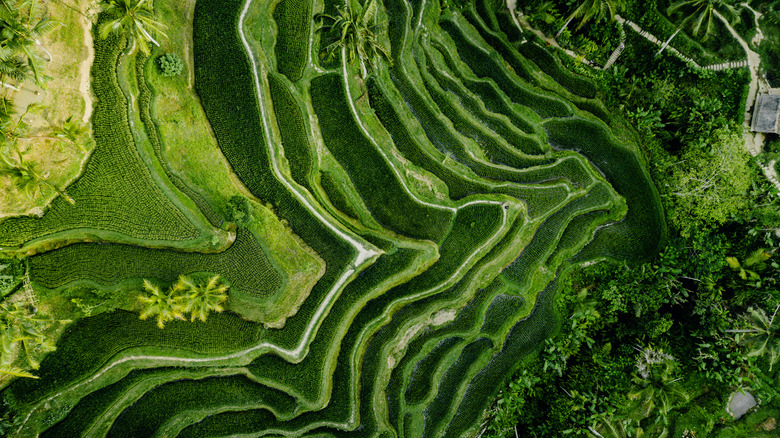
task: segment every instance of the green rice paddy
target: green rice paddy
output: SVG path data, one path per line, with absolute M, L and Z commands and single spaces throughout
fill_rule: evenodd
M 247 196 L 271 209 L 281 225 L 322 260 L 323 270 L 305 275 L 281 261 L 255 223 L 245 227 L 218 216 L 228 201 L 202 196 L 169 168 L 149 107 L 156 90 L 146 85 L 143 60 L 127 53 L 124 38 L 96 39 L 93 84 L 99 103 L 93 117 L 97 147 L 82 177 L 68 190 L 78 202 L 73 207 L 58 199 L 41 218 L 13 218 L 0 221 L 0 249 L 14 255 L 33 254 L 27 262 L 33 287 L 51 292 L 78 286 L 114 291 L 138 288 L 144 278 L 168 285 L 184 274 L 219 274 L 231 287 L 232 311 L 211 315 L 206 322 L 173 321 L 162 330 L 124 309 L 73 321 L 33 379 L 17 380 L 1 391 L 19 420 L 14 437 L 129 436 L 346 436 L 461 437 L 478 435 L 481 416 L 503 381 L 557 329 L 558 317 L 553 304 L 558 275 L 574 263 L 603 259 L 634 260 L 652 256 L 666 236 L 660 202 L 635 145 L 620 143 L 608 125 L 603 109 L 593 83 L 568 71 L 542 46 L 514 46 L 502 29 L 507 26 L 485 1 L 462 13 L 437 1 L 378 0 L 379 38 L 391 55 L 362 76 L 357 62 L 321 61 L 316 52 L 324 35 L 312 21 L 319 12 L 336 13 L 337 2 L 318 0 L 197 0 L 193 22 L 194 86 L 221 152 Z

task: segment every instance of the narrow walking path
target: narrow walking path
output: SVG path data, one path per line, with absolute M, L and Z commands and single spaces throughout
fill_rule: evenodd
M 630 28 L 649 41 L 658 46 L 665 46 L 664 49 L 674 54 L 683 60 L 691 64 L 696 68 L 703 68 L 692 59 L 683 54 L 670 45 L 665 45 L 665 42 L 660 40 L 655 36 L 649 32 L 643 29 L 637 24 L 629 20 L 627 20 L 618 15 L 615 15 L 615 19 L 618 23 L 627 24 Z

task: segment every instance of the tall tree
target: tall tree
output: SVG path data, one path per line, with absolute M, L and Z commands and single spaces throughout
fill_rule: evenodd
M 175 319 L 184 320 L 183 314 L 185 310 L 185 305 L 183 302 L 178 283 L 173 286 L 165 293 L 160 287 L 148 280 L 144 279 L 144 289 L 147 293 L 136 297 L 143 307 L 140 314 L 140 319 L 146 319 L 150 317 L 155 317 L 157 321 L 157 326 L 162 329 L 166 323 Z
M 17 154 L 14 160 L 0 150 L 0 175 L 8 177 L 19 192 L 23 193 L 31 199 L 35 197 L 36 190 L 43 196 L 43 188 L 48 187 L 60 195 L 70 203 L 75 205 L 75 200 L 63 190 L 43 176 L 37 169 L 36 163 L 27 162 L 23 158 L 22 154 L 16 149 Z
M 224 311 L 222 304 L 228 299 L 227 293 L 229 286 L 220 283 L 220 275 L 216 275 L 209 278 L 208 282 L 204 285 L 195 284 L 192 280 L 185 276 L 180 277 L 180 282 L 186 287 L 188 291 L 185 296 L 186 309 L 191 315 L 190 321 L 198 320 L 205 322 L 209 313 L 213 311 L 218 313 Z
M 733 0 L 679 0 L 671 4 L 667 9 L 667 14 L 671 15 L 679 11 L 683 13 L 684 17 L 679 26 L 678 30 L 691 22 L 693 36 L 705 41 L 714 33 L 714 17 L 727 20 L 731 22 L 739 16 Z M 676 31 L 672 36 L 672 39 L 677 33 Z M 719 17 L 716 12 L 720 13 Z
M 564 24 L 555 36 L 558 37 L 568 26 L 573 19 L 581 17 L 581 21 L 575 30 L 579 29 L 587 22 L 595 18 L 595 22 L 599 22 L 607 17 L 614 21 L 616 13 L 624 10 L 626 5 L 624 0 L 584 0 L 579 5 L 567 18 Z
M 159 47 L 159 42 L 151 35 L 155 32 L 167 38 L 164 32 L 165 26 L 155 19 L 150 0 L 107 0 L 102 10 L 112 18 L 103 23 L 99 30 L 100 37 L 105 38 L 112 33 L 126 33 L 135 46 L 133 50 L 138 48 L 148 56 L 151 52 L 149 42 Z
M 332 59 L 345 49 L 349 63 L 358 60 L 363 78 L 367 77 L 367 65 L 373 68 L 381 57 L 389 61 L 391 56 L 379 41 L 376 33 L 377 23 L 376 17 L 378 6 L 376 0 L 368 0 L 363 6 L 355 0 L 348 0 L 345 6 L 337 8 L 338 15 L 319 14 L 314 18 L 322 22 L 322 26 L 317 30 L 331 35 L 332 40 L 321 53 L 322 57 Z
M 1 0 L 0 5 L 0 76 L 23 81 L 31 74 L 34 81 L 40 85 L 43 81 L 43 76 L 41 63 L 44 59 L 42 53 L 47 56 L 46 62 L 51 60 L 51 55 L 42 45 L 38 38 L 62 24 L 46 16 L 38 19 L 34 4 L 7 0 Z M 26 8 L 28 13 L 21 13 Z

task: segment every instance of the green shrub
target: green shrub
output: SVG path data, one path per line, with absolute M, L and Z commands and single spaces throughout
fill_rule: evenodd
M 235 195 L 231 197 L 226 206 L 228 220 L 244 226 L 251 218 L 252 207 L 247 197 L 239 195 Z
M 180 75 L 184 67 L 184 65 L 177 53 L 165 53 L 157 58 L 157 65 L 159 70 L 163 77 L 172 77 Z

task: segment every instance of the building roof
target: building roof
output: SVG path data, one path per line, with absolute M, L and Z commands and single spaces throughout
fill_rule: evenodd
M 751 130 L 755 132 L 770 133 L 780 133 L 780 95 L 773 95 L 763 94 L 758 96 L 754 110 Z

